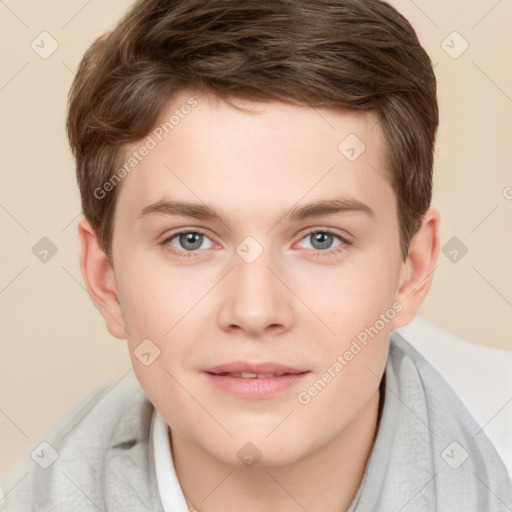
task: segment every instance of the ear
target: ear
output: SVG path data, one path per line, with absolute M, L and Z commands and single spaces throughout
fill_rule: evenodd
M 413 320 L 429 289 L 433 278 L 433 272 L 436 264 L 439 251 L 439 237 L 440 215 L 436 209 L 431 208 L 423 215 L 421 226 L 411 240 L 407 257 L 402 264 L 399 288 L 395 300 L 402 306 L 402 310 L 397 314 L 391 322 L 391 329 L 402 327 L 408 324 Z
M 90 297 L 94 304 L 105 320 L 107 328 L 111 335 L 119 339 L 126 339 L 126 333 L 116 286 L 114 272 L 106 255 L 99 244 L 95 231 L 91 224 L 85 217 L 78 222 L 78 230 L 80 246 L 80 267 L 84 282 Z

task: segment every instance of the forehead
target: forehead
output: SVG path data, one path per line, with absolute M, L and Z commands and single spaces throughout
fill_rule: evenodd
M 291 105 L 275 101 L 258 102 L 233 98 L 234 106 L 217 97 L 182 91 L 166 104 L 150 135 L 124 148 L 123 161 L 134 160 L 134 151 L 139 153 L 136 164 L 123 181 L 117 200 L 136 215 L 147 206 L 158 201 L 177 197 L 185 201 L 220 206 L 224 212 L 254 213 L 260 209 L 263 220 L 264 211 L 276 213 L 286 206 L 344 194 L 364 203 L 372 203 L 375 210 L 396 202 L 390 186 L 386 166 L 386 152 L 381 129 L 375 114 L 345 110 L 322 109 Z M 144 145 L 150 149 L 142 151 Z

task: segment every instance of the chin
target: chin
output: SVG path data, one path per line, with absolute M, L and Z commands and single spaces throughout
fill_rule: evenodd
M 261 434 L 253 436 L 248 434 L 245 441 L 236 440 L 229 452 L 235 451 L 235 458 L 231 457 L 225 462 L 240 469 L 247 468 L 273 468 L 280 467 L 295 463 L 310 452 L 315 450 L 313 446 L 309 447 L 299 446 L 296 441 L 296 437 L 291 434 L 282 437 L 276 436 L 274 440 L 261 438 Z M 226 451 L 222 455 L 225 457 Z

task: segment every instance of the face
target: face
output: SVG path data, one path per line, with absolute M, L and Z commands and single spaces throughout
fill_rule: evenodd
M 144 144 L 150 148 L 121 183 L 115 212 L 113 246 L 115 285 L 134 369 L 144 391 L 173 431 L 201 450 L 229 464 L 240 464 L 239 451 L 247 443 L 253 443 L 269 466 L 290 463 L 328 444 L 352 424 L 376 393 L 385 364 L 392 320 L 400 309 L 397 299 L 402 272 L 396 197 L 388 181 L 382 133 L 374 115 L 285 105 L 277 102 L 258 103 L 236 100 L 249 114 L 214 98 L 182 92 L 163 111 L 158 125 L 178 110 L 172 130 L 154 130 L 149 137 L 125 149 L 126 160 Z

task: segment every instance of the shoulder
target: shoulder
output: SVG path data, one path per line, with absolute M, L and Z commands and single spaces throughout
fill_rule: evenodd
M 393 332 L 390 339 L 390 347 L 386 375 L 393 374 L 392 379 L 395 383 L 393 387 L 399 398 L 406 400 L 412 406 L 416 404 L 421 406 L 423 415 L 428 419 L 434 432 L 436 428 L 463 431 L 471 440 L 483 431 L 453 389 L 442 376 L 422 354 L 397 332 Z
M 467 510 L 472 510 L 470 503 L 488 503 L 487 510 L 498 510 L 489 504 L 500 496 L 504 503 L 512 504 L 512 490 L 506 468 L 499 454 L 485 433 L 484 426 L 479 425 L 457 394 L 440 374 L 419 351 L 395 331 L 390 337 L 390 348 L 386 369 L 386 400 L 390 399 L 393 404 L 389 408 L 397 418 L 403 415 L 404 436 L 416 435 L 417 447 L 431 453 L 428 457 L 432 475 L 437 475 L 436 484 L 438 499 L 442 501 L 450 493 L 457 495 L 460 502 L 467 504 Z M 396 429 L 401 428 L 397 422 Z
M 61 414 L 25 453 L 2 484 L 4 495 L 3 505 L 6 511 L 24 510 L 90 510 L 102 509 L 110 501 L 121 502 L 124 484 L 118 473 L 122 471 L 130 474 L 130 482 L 135 488 L 131 491 L 144 499 L 149 487 L 154 487 L 149 470 L 151 452 L 149 440 L 151 419 L 154 408 L 147 398 L 133 374 L 130 370 L 119 381 L 94 388 Z M 123 510 L 114 506 L 107 510 Z

